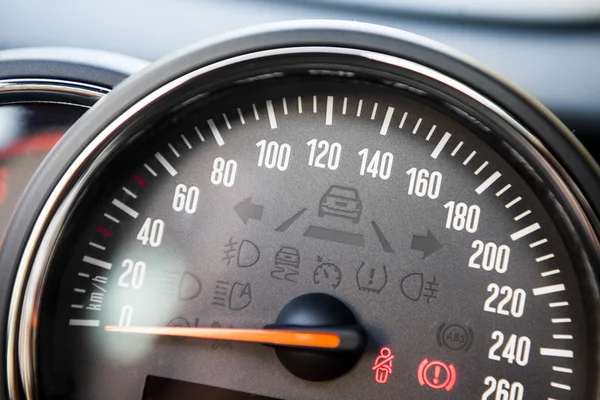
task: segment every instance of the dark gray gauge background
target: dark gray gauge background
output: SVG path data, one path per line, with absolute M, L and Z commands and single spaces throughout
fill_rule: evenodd
M 307 78 L 301 82 L 264 82 L 211 101 L 209 106 L 188 109 L 157 128 L 153 128 L 114 163 L 79 206 L 59 246 L 46 289 L 39 329 L 38 372 L 41 398 L 133 399 L 141 396 L 146 375 L 156 375 L 279 398 L 301 399 L 320 398 L 408 398 L 480 398 L 486 376 L 523 383 L 526 398 L 584 398 L 588 360 L 585 315 L 573 266 L 552 218 L 522 177 L 482 139 L 487 133 L 403 90 L 350 80 Z M 294 297 L 309 292 L 328 292 L 347 303 L 370 334 L 367 351 L 352 372 L 332 382 L 309 383 L 292 376 L 279 363 L 272 349 L 259 345 L 214 343 L 210 341 L 177 340 L 103 333 L 101 326 L 117 324 L 122 305 L 134 306 L 133 325 L 165 325 L 179 316 L 202 326 L 260 327 L 273 322 L 281 308 Z M 333 184 L 356 189 L 362 204 L 360 222 L 317 214 L 321 198 Z M 526 367 L 487 359 L 494 330 L 531 338 L 530 358 Z M 489 283 L 525 289 L 528 298 L 522 318 L 483 312 Z M 511 246 L 509 270 L 502 274 L 467 267 L 474 239 Z M 418 385 L 417 367 L 424 358 L 453 364 L 457 372 L 456 386 L 448 392 Z M 195 273 L 202 283 L 198 297 L 183 301 L 160 293 L 161 270 Z M 481 206 L 481 219 L 476 234 L 445 229 L 446 202 L 452 200 Z M 212 304 L 217 281 L 251 283 L 252 301 L 243 311 Z M 414 167 L 443 173 L 442 191 L 437 199 L 407 195 L 409 178 L 406 171 Z M 314 138 L 342 144 L 340 166 L 334 171 L 308 166 L 308 141 Z M 287 171 L 257 167 L 258 142 L 263 139 L 291 144 L 292 152 Z M 387 180 L 359 175 L 361 158 L 357 153 L 364 148 L 394 153 L 392 176 Z M 401 294 L 401 279 L 412 273 L 422 273 L 426 281 L 435 276 L 440 285 L 437 299 L 413 301 Z M 246 269 L 223 262 L 223 250 L 229 239 L 252 241 L 260 250 L 260 259 Z M 277 253 L 284 246 L 297 248 L 300 256 L 298 283 L 275 280 L 270 276 Z M 471 349 L 457 351 L 438 344 L 436 334 L 441 324 L 459 324 L 474 331 Z M 116 286 L 125 258 L 147 262 L 147 278 L 143 290 L 126 289 Z M 388 282 L 379 294 L 358 290 L 356 278 L 360 265 L 386 266 Z M 302 236 L 310 225 L 364 235 L 365 248 Z M 173 211 L 173 193 L 180 182 L 201 189 L 197 212 L 193 215 Z M 214 157 L 237 160 L 237 177 L 232 188 L 210 184 Z M 79 272 L 108 277 L 101 312 L 72 309 L 71 304 L 87 304 L 89 294 L 96 288 Z M 371 368 L 381 346 L 389 346 L 395 354 L 393 374 L 385 385 L 376 383 Z M 164 239 L 160 247 L 143 246 L 136 237 L 147 216 L 165 221 Z M 337 288 L 314 285 L 313 272 L 322 262 L 338 265 L 343 276 Z M 429 229 L 444 247 L 423 260 L 421 252 L 411 249 L 413 235 L 425 235 Z M 242 222 L 233 207 L 248 198 L 265 208 L 261 218 Z M 574 350 L 574 359 L 540 356 L 540 347 Z M 543 228 L 513 243 L 509 235 L 537 221 Z M 534 296 L 532 288 L 564 283 L 565 292 Z M 496 170 L 503 176 L 479 196 L 474 189 Z M 69 327 L 69 319 L 100 319 L 100 328 Z M 437 160 L 429 156 L 446 131 L 453 135 Z M 396 108 L 386 137 L 379 134 L 388 105 Z M 110 204 L 116 198 L 140 213 L 135 220 Z M 112 263 L 111 272 L 82 262 L 84 255 Z M 226 144 L 218 147 L 206 121 L 213 118 Z M 283 233 L 274 230 L 304 207 L 308 210 Z M 385 252 L 374 230 L 372 220 L 381 229 L 395 253 Z M 159 151 L 178 172 L 173 178 L 153 155 Z M 334 96 L 333 123 L 326 126 L 326 96 Z M 265 101 L 272 100 L 278 128 L 271 129 Z M 571 392 L 550 387 L 551 381 L 571 386 Z M 551 318 L 572 318 L 572 324 L 552 324 Z M 543 278 L 539 273 L 558 267 L 561 273 Z M 553 372 L 554 365 L 573 369 L 573 374 Z M 570 307 L 549 308 L 548 303 L 569 301 Z M 570 334 L 574 340 L 554 340 L 551 334 Z M 535 258 L 552 252 L 556 258 L 538 263 Z M 549 243 L 530 249 L 529 244 L 546 237 Z M 523 199 L 508 210 L 504 205 L 519 195 Z M 509 182 L 512 186 L 502 197 L 494 194 Z M 99 226 L 112 231 L 111 239 L 97 232 Z M 490 163 L 478 176 L 473 173 L 485 160 Z M 135 173 L 148 184 L 144 189 L 132 178 Z M 409 113 L 403 129 L 397 129 L 404 111 Z M 461 140 L 465 143 L 454 157 L 449 154 Z M 347 97 L 347 115 L 341 115 L 342 98 Z M 516 222 L 512 219 L 528 209 L 531 214 Z M 206 141 L 201 143 L 193 127 L 199 127 Z M 478 152 L 465 167 L 462 163 L 472 151 Z M 122 221 L 112 224 L 103 214 L 107 213 Z M 425 138 L 434 123 L 437 127 L 429 142 Z M 302 96 L 303 112 L 298 114 L 297 97 Z M 361 118 L 356 117 L 359 99 L 363 100 Z M 124 193 L 123 186 L 135 192 L 136 200 Z M 283 113 L 282 98 L 287 98 L 288 115 Z M 142 164 L 146 163 L 158 174 L 155 178 Z M 419 130 L 412 134 L 418 118 L 423 118 Z M 88 245 L 89 241 L 107 248 L 103 251 Z M 236 108 L 243 112 L 245 124 L 241 124 Z M 260 120 L 254 118 L 252 103 L 256 105 Z M 371 120 L 374 103 L 378 102 L 378 112 Z M 317 96 L 317 112 L 313 113 L 313 96 Z M 188 149 L 181 136 L 183 133 L 193 148 Z M 227 128 L 222 113 L 227 115 L 231 128 Z M 168 148 L 170 142 L 180 157 Z M 85 296 L 74 289 L 86 289 Z

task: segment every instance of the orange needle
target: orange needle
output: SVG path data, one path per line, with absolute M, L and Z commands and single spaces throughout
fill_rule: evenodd
M 335 349 L 339 347 L 342 340 L 337 333 L 329 332 L 320 332 L 296 330 L 268 329 L 254 329 L 232 328 L 210 327 L 161 327 L 139 326 L 128 327 L 112 326 L 106 326 L 104 331 L 113 332 L 143 334 L 191 338 L 225 340 L 258 343 L 280 346 L 303 347 L 326 349 Z

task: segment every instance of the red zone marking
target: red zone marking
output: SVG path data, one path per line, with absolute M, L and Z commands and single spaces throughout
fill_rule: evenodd
M 112 231 L 109 230 L 103 227 L 98 226 L 96 229 L 97 232 L 101 234 L 110 238 L 111 236 L 112 238 Z
M 4 148 L 0 149 L 0 160 L 18 156 L 29 153 L 36 152 L 49 152 L 62 136 L 62 133 L 51 133 L 49 134 L 42 134 L 31 137 L 27 137 L 10 144 Z
M 140 176 L 136 174 L 133 174 L 133 179 L 137 184 L 143 188 L 147 187 L 147 182 Z M 100 226 L 99 225 L 96 229 L 97 232 L 107 237 L 112 237 L 112 231 Z
M 147 186 L 147 182 L 140 176 L 136 174 L 135 174 L 132 176 L 134 181 L 140 186 L 143 188 L 146 188 Z

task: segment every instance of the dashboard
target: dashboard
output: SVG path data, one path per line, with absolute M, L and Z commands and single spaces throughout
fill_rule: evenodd
M 110 4 L 41 5 L 29 14 L 28 1 L 6 5 L 17 17 L 0 24 L 0 94 L 0 330 L 2 334 L 1 399 L 344 399 L 365 397 L 423 399 L 600 399 L 600 220 L 600 175 L 595 131 L 600 105 L 597 70 L 598 39 L 591 8 L 567 15 L 548 9 L 547 21 L 526 13 L 450 7 L 429 15 L 428 2 L 397 8 L 384 1 L 362 9 L 352 2 L 171 2 L 168 13 L 184 18 L 177 24 L 156 24 L 151 46 L 146 35 L 125 35 L 123 31 L 143 26 L 166 11 L 163 1 L 145 2 L 140 16 L 127 18 L 142 8 L 134 1 L 125 4 L 102 39 L 91 33 L 104 22 L 92 17 Z M 70 30 L 50 29 L 42 39 L 30 35 L 24 27 L 36 23 L 43 32 L 57 14 L 79 17 Z M 287 13 L 296 16 L 335 16 L 337 20 L 291 20 L 233 30 L 247 21 L 267 22 Z M 504 78 L 446 44 L 467 48 L 506 74 Z M 224 24 L 192 23 L 197 11 L 205 22 L 220 17 Z M 542 104 L 516 86 L 511 79 L 535 94 Z M 369 23 L 340 20 L 356 14 Z

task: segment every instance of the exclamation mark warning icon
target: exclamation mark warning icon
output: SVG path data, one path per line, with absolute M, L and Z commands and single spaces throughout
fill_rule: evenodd
M 420 362 L 417 371 L 417 377 L 419 384 L 437 390 L 442 390 L 450 391 L 456 383 L 457 377 L 455 368 L 453 364 L 447 364 L 441 361 L 435 360 L 431 361 L 426 358 Z
M 386 285 L 388 279 L 386 267 L 385 265 L 370 266 L 363 262 L 357 272 L 356 279 L 359 290 L 379 294 Z
M 439 365 L 436 365 L 434 369 L 434 372 L 433 383 L 437 385 L 439 382 L 439 380 L 441 369 Z

